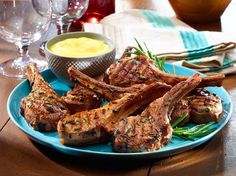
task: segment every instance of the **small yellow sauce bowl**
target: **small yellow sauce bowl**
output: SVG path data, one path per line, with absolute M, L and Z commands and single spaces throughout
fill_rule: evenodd
M 46 43 L 45 52 L 46 58 L 48 59 L 49 67 L 56 76 L 61 79 L 68 81 L 68 76 L 67 71 L 70 66 L 74 66 L 75 68 L 92 77 L 95 77 L 101 74 L 114 62 L 115 58 L 115 43 L 105 36 L 100 34 L 87 32 L 73 32 L 60 35 L 53 38 Z

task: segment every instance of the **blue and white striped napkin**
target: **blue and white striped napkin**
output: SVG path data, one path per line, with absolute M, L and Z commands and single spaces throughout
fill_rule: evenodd
M 96 32 L 104 34 L 116 42 L 118 58 L 127 46 L 136 46 L 134 36 L 140 43 L 145 42 L 150 50 L 160 58 L 165 58 L 171 62 L 204 72 L 215 71 L 227 74 L 236 72 L 236 67 L 233 67 L 236 60 L 236 38 L 221 32 L 208 32 L 210 31 L 199 32 L 174 17 L 170 18 L 162 16 L 153 11 L 147 10 L 130 10 L 120 13 L 111 15 L 104 18 L 100 24 L 85 24 L 84 27 L 85 31 Z

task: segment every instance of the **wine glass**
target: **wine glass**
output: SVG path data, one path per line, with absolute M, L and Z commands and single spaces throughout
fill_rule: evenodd
M 67 33 L 70 26 L 73 21 L 80 18 L 84 14 L 88 7 L 89 1 L 90 0 L 52 0 L 53 18 L 55 18 L 56 23 L 58 26 L 58 34 Z
M 28 53 L 28 48 L 30 44 L 40 39 L 41 35 L 47 30 L 50 23 L 52 11 L 51 1 L 49 0 L 0 0 L 0 37 L 9 42 L 15 44 L 17 48 L 19 53 L 19 57 L 4 62 L 0 64 L 0 73 L 6 76 L 18 78 L 25 78 L 26 68 L 29 63 L 36 63 L 40 70 L 46 69 L 47 65 L 46 60 L 39 59 L 30 57 Z

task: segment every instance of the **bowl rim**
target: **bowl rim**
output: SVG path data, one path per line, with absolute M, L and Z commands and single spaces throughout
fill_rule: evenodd
M 111 40 L 111 39 L 104 35 L 98 33 L 92 32 L 88 32 L 80 31 L 78 32 L 70 32 L 58 35 L 54 37 L 47 41 L 45 47 L 45 51 L 57 57 L 60 57 L 60 59 L 64 59 L 83 60 L 88 60 L 93 59 L 97 57 L 100 57 L 105 56 L 105 55 L 115 51 L 116 47 L 114 41 Z M 109 45 L 110 48 L 111 46 L 111 50 L 108 51 L 104 53 L 98 55 L 85 57 L 71 57 L 58 55 L 52 52 L 48 47 L 49 44 L 55 40 L 57 40 L 61 38 L 62 37 L 66 39 L 65 35 L 66 36 L 73 36 L 77 34 L 81 34 L 81 37 L 83 37 L 82 34 L 89 35 L 100 36 L 98 37 L 102 38 L 101 40 L 107 43 L 106 41 L 108 41 Z M 70 37 L 73 38 L 75 37 Z

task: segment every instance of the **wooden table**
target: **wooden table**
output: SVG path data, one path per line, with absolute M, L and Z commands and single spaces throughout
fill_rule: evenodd
M 183 176 L 187 175 L 198 176 L 221 175 L 227 176 L 236 175 L 236 116 L 234 111 L 229 123 L 210 141 L 200 146 L 186 152 L 174 156 L 156 160 L 138 161 L 126 161 L 108 160 L 105 158 L 98 159 L 74 157 L 62 154 L 51 149 L 35 143 L 29 139 L 26 135 L 17 128 L 9 118 L 7 113 L 6 106 L 7 99 L 10 93 L 19 81 L 1 76 L 0 79 L 0 165 L 0 176 L 21 175 L 31 175 L 35 176 L 42 175 L 58 176 L 73 175 L 148 175 Z M 116 6 L 117 13 L 125 9 L 136 8 L 144 8 L 157 10 L 161 14 L 171 16 L 175 15 L 169 5 L 167 0 L 144 0 L 140 1 L 132 0 L 118 0 Z M 189 24 L 199 30 L 221 30 L 235 35 L 236 27 L 235 23 L 236 15 L 236 3 L 234 0 L 225 12 L 220 22 L 202 25 L 200 24 Z M 16 50 L 14 46 L 0 39 L 0 62 L 12 58 L 16 55 Z M 226 77 L 223 83 L 224 88 L 228 91 L 234 103 L 236 102 L 236 75 L 231 75 Z M 31 55 L 39 57 L 38 52 L 39 42 L 31 46 Z

